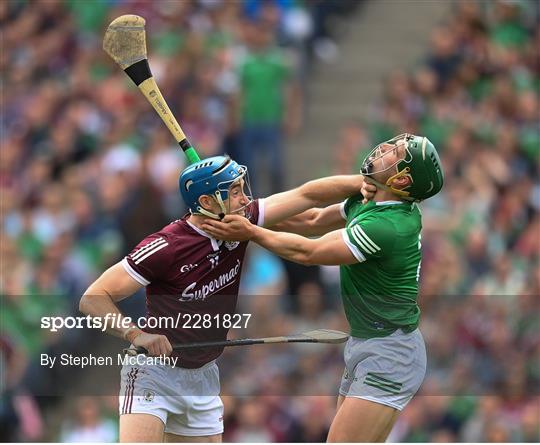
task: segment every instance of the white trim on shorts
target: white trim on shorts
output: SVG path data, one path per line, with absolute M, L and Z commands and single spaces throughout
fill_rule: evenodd
M 129 413 L 126 413 L 120 414 L 120 417 L 125 415 L 138 414 L 144 414 L 151 415 L 157 418 L 162 422 L 165 427 L 166 423 L 162 417 L 155 412 L 151 412 L 147 411 L 137 410 L 138 411 L 133 411 Z
M 398 410 L 398 411 L 402 411 L 404 407 L 400 407 L 399 405 L 394 404 L 391 402 L 383 401 L 373 397 L 367 396 L 346 395 L 339 392 L 340 396 L 367 400 L 376 403 L 391 407 Z

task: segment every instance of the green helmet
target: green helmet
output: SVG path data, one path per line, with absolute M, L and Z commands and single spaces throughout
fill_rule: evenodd
M 383 170 L 378 171 L 385 171 L 395 166 L 397 173 L 389 178 L 385 186 L 370 178 L 377 185 L 384 188 L 388 188 L 394 193 L 409 201 L 420 201 L 431 197 L 438 193 L 442 188 L 444 181 L 444 176 L 439 156 L 433 144 L 425 137 L 405 133 L 395 137 L 375 147 L 365 159 L 362 168 L 362 174 L 367 177 L 379 172 L 373 172 L 373 160 L 377 157 L 385 156 L 378 149 L 385 144 L 396 145 L 405 144 L 405 154 L 404 158 L 389 166 L 384 166 Z M 403 189 L 395 189 L 391 184 L 394 179 L 402 176 L 408 176 L 411 180 L 411 184 Z

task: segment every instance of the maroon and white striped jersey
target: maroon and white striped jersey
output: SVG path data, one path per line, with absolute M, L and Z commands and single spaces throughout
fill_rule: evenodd
M 180 321 L 176 328 L 165 327 L 143 328 L 145 332 L 165 335 L 171 343 L 226 340 L 228 329 L 223 327 L 223 314 L 235 314 L 242 268 L 247 242 L 224 242 L 215 239 L 188 221 L 188 214 L 181 219 L 175 221 L 141 241 L 122 261 L 125 270 L 137 281 L 146 287 L 146 313 L 147 321 L 158 321 L 167 317 Z M 224 348 L 206 348 L 174 352 L 180 366 L 188 368 L 197 368 L 217 358 L 222 352 Z M 255 199 L 248 207 L 246 213 L 253 224 L 262 225 L 264 218 L 264 201 Z M 209 314 L 212 321 L 210 327 L 184 327 L 185 321 L 190 319 L 195 314 Z

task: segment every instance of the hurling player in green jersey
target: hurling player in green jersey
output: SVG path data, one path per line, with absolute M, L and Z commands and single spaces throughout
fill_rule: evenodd
M 300 216 L 294 233 L 276 232 L 252 225 L 244 217 L 228 216 L 221 222 L 211 220 L 202 228 L 218 239 L 251 240 L 286 259 L 304 264 L 340 265 L 341 293 L 351 335 L 345 347 L 345 369 L 340 388 L 337 413 L 329 432 L 328 441 L 333 442 L 366 442 L 385 441 L 400 412 L 419 389 L 426 371 L 426 355 L 424 341 L 418 328 L 420 312 L 417 302 L 419 277 L 421 264 L 421 214 L 417 203 L 438 193 L 443 185 L 444 177 L 439 157 L 434 146 L 426 137 L 404 134 L 377 145 L 364 161 L 361 173 L 379 188 L 372 201 L 366 202 L 361 195 L 353 196 L 343 203 L 321 209 L 313 209 Z M 324 235 L 316 239 L 304 237 Z

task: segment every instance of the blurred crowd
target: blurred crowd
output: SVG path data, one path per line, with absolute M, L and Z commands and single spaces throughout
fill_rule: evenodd
M 145 236 L 185 213 L 176 184 L 184 161 L 167 130 L 129 80 L 100 49 L 103 30 L 114 17 L 135 11 L 146 18 L 150 64 L 164 96 L 202 157 L 227 152 L 249 167 L 255 193 L 261 196 L 282 189 L 282 157 L 289 136 L 301 129 L 306 82 L 315 63 L 331 62 L 340 48 L 331 31 L 331 21 L 350 13 L 358 1 L 294 0 L 187 0 L 178 2 L 49 0 L 0 2 L 2 95 L 0 180 L 2 228 L 0 235 L 1 277 L 0 371 L 2 376 L 0 415 L 0 439 L 21 440 L 113 441 L 117 436 L 115 397 L 65 401 L 32 396 L 47 386 L 52 396 L 61 376 L 49 376 L 34 362 L 43 350 L 73 351 L 84 338 L 47 335 L 39 327 L 40 316 L 75 314 L 79 298 L 90 282 Z M 428 348 L 428 373 L 420 393 L 402 414 L 390 438 L 395 441 L 540 441 L 540 194 L 539 167 L 540 14 L 535 1 L 457 1 L 452 16 L 431 32 L 431 47 L 424 62 L 389 76 L 383 99 L 374 109 L 372 123 L 345 123 L 335 148 L 334 173 L 356 173 L 367 148 L 404 131 L 427 135 L 439 149 L 447 176 L 444 192 L 422 205 L 424 220 L 421 295 L 422 329 Z M 339 349 L 275 348 L 227 351 L 220 363 L 226 415 L 226 441 L 323 441 L 334 413 L 335 393 L 343 367 Z M 282 262 L 259 248 L 251 248 L 244 272 L 239 312 L 253 312 L 259 334 L 272 335 L 323 327 L 342 329 L 346 326 L 339 300 L 338 271 L 334 267 L 306 268 Z M 122 308 L 130 315 L 144 311 L 144 296 L 136 295 Z

